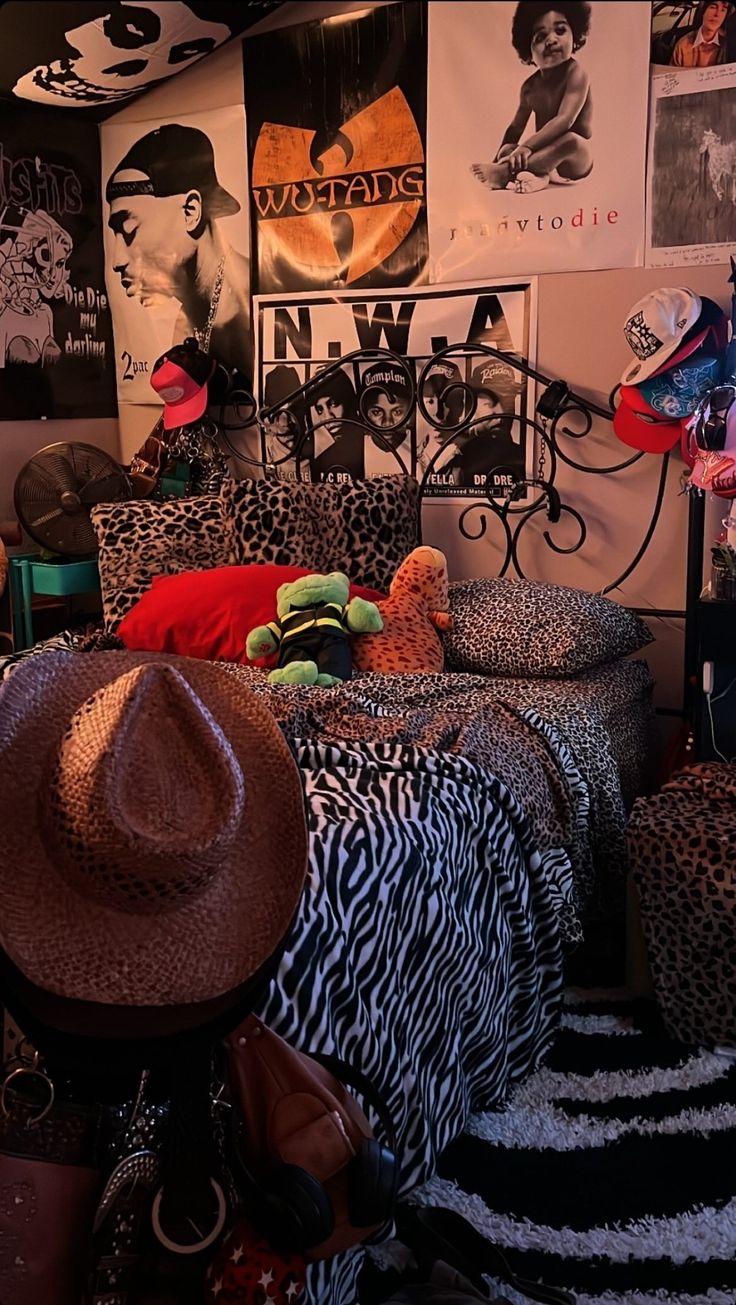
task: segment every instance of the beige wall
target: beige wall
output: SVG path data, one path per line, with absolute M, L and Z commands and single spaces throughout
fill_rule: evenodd
M 729 306 L 726 267 L 650 271 L 639 269 L 543 276 L 539 283 L 538 365 L 550 375 L 561 376 L 575 389 L 603 403 L 630 356 L 620 327 L 628 310 L 637 299 L 655 286 L 682 283 Z M 581 475 L 561 466 L 556 482 L 564 499 L 582 513 L 589 530 L 584 548 L 569 556 L 556 555 L 546 547 L 540 534 L 547 522 L 527 527 L 520 554 L 528 574 L 597 591 L 605 586 L 630 562 L 643 537 L 654 505 L 661 459 L 649 454 L 629 471 L 609 476 Z M 677 454 L 673 455 L 663 512 L 655 538 L 641 566 L 614 596 L 633 606 L 681 608 L 684 597 L 687 504 L 679 493 L 682 465 Z M 118 117 L 143 121 L 181 109 L 192 110 L 237 102 L 242 93 L 240 42 L 236 42 L 121 111 Z M 461 509 L 452 504 L 433 504 L 425 510 L 425 539 L 447 551 L 453 576 L 494 574 L 499 558 L 498 531 L 491 522 L 487 539 L 469 543 L 458 533 L 457 522 Z M 35 444 L 69 436 L 101 443 L 113 439 L 113 423 L 64 423 L 64 434 L 58 433 L 59 423 L 32 423 L 1 430 L 3 498 L 6 478 Z M 678 705 L 681 683 L 682 622 L 666 620 L 652 623 L 658 641 L 647 655 L 658 677 L 658 701 L 664 705 Z M 598 466 L 613 465 L 629 456 L 606 423 L 600 422 L 582 443 L 569 442 L 571 455 Z M 123 406 L 120 413 L 120 445 L 122 458 L 128 460 L 155 422 L 158 409 Z M 263 21 L 256 30 L 264 30 L 282 23 L 343 10 L 348 6 L 303 3 L 286 6 L 284 13 Z M 564 546 L 575 534 L 562 522 L 553 535 Z

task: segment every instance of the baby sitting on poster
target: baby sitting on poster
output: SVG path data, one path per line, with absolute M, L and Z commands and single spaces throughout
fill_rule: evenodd
M 513 45 L 523 63 L 536 65 L 537 70 L 522 84 L 517 111 L 505 134 L 494 161 L 488 164 L 474 164 L 471 169 L 476 178 L 492 190 L 507 189 L 523 194 L 543 189 L 550 183 L 571 184 L 588 176 L 593 164 L 590 142 L 592 131 L 592 104 L 588 74 L 572 55 L 586 43 L 590 25 L 591 5 L 580 0 L 569 0 L 551 8 L 542 0 L 538 3 L 521 0 L 514 14 L 511 37 Z M 536 130 L 521 144 L 520 139 L 532 114 Z

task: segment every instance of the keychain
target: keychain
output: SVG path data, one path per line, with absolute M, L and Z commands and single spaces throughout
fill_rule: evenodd
M 4 1121 L 11 1121 L 19 1105 L 30 1112 L 24 1120 L 25 1128 L 31 1128 L 39 1124 L 51 1111 L 55 1098 L 54 1084 L 40 1064 L 39 1053 L 29 1045 L 25 1039 L 21 1039 L 12 1058 L 6 1067 L 8 1071 L 0 1089 L 0 1115 Z M 25 1101 L 21 1088 L 22 1081 L 25 1088 L 31 1087 L 31 1083 L 41 1087 L 41 1102 Z

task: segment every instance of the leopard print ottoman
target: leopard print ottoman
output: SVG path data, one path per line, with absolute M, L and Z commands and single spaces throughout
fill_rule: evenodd
M 641 918 L 658 1005 L 670 1035 L 683 1041 L 708 1045 L 736 1045 L 736 765 L 702 762 L 675 775 L 657 795 L 639 799 L 633 806 L 627 833 L 633 880 L 639 895 Z

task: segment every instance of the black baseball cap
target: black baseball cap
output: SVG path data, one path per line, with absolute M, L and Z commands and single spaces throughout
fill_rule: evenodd
M 223 217 L 233 215 L 240 210 L 240 203 L 219 184 L 216 174 L 213 146 L 209 138 L 202 130 L 178 124 L 167 124 L 141 137 L 132 147 L 111 174 L 106 187 L 106 199 L 109 204 L 115 199 L 135 195 L 150 195 L 161 197 L 182 194 L 189 190 L 198 190 L 203 196 L 209 217 Z M 117 174 L 128 170 L 135 170 L 144 173 L 147 180 L 115 181 Z

